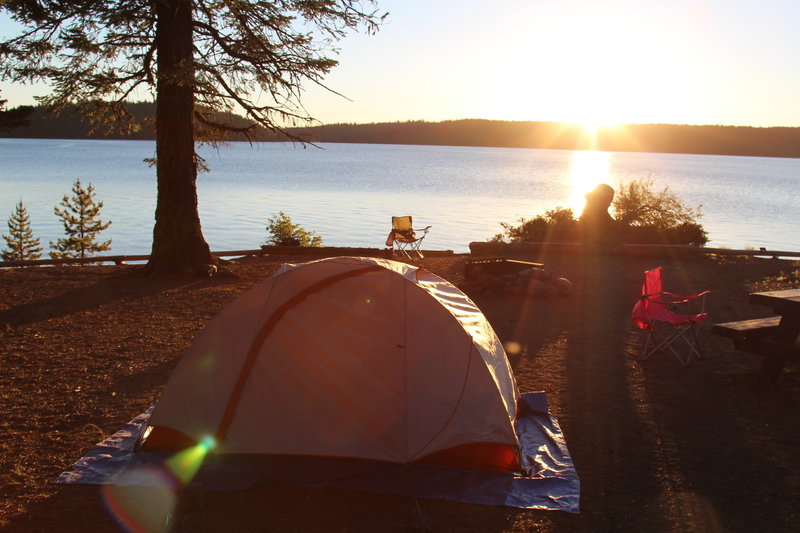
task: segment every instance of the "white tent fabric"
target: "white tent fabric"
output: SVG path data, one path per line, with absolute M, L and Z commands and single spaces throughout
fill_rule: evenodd
M 175 369 L 149 420 L 154 432 L 164 427 L 198 442 L 208 435 L 217 437 L 218 454 L 264 454 L 360 458 L 406 464 L 465 445 L 481 444 L 502 445 L 518 451 L 519 444 L 514 425 L 519 394 L 503 347 L 482 312 L 452 284 L 421 269 L 398 262 L 380 259 L 340 257 L 296 265 L 284 265 L 276 274 L 239 297 L 210 322 Z

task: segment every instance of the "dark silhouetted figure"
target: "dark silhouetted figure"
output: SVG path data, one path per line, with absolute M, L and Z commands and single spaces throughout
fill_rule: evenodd
M 581 231 L 584 242 L 602 244 L 621 244 L 621 234 L 618 222 L 612 218 L 608 211 L 614 197 L 614 189 L 606 184 L 601 184 L 586 195 L 586 204 L 580 217 Z

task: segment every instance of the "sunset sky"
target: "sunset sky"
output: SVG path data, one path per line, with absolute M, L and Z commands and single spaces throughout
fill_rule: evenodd
M 543 0 L 380 0 L 379 8 L 390 13 L 385 26 L 375 36 L 353 35 L 340 43 L 340 64 L 325 82 L 352 101 L 309 88 L 304 102 L 309 113 L 323 122 L 370 122 L 474 118 L 595 123 L 669 123 L 768 126 L 800 126 L 800 3 L 796 0 Z M 31 102 L 32 90 L 1 84 L 2 95 L 12 106 Z M 9 25 L 0 20 L 0 35 L 7 36 Z

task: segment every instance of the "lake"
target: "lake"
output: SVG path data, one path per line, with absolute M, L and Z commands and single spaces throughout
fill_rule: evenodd
M 265 242 L 267 219 L 282 210 L 305 229 L 318 233 L 327 246 L 383 246 L 392 215 L 413 215 L 415 227 L 432 225 L 425 248 L 466 252 L 470 241 L 487 240 L 501 231 L 500 222 L 515 222 L 521 217 L 531 218 L 557 206 L 570 207 L 580 214 L 583 194 L 601 181 L 614 185 L 644 177 L 651 178 L 657 190 L 667 186 L 688 206 L 702 205 L 702 223 L 710 235 L 709 246 L 734 248 L 759 247 L 788 251 L 800 251 L 800 236 L 796 216 L 800 185 L 800 159 L 645 153 L 619 153 L 529 149 L 398 145 L 324 144 L 319 148 L 283 143 L 231 143 L 216 149 L 204 146 L 199 150 L 212 171 L 198 177 L 200 214 L 205 237 L 213 250 L 255 249 Z M 0 139 L 0 217 L 7 221 L 20 197 L 28 208 L 35 236 L 40 238 L 44 248 L 64 234 L 61 223 L 52 210 L 70 190 L 75 179 L 94 186 L 97 199 L 104 203 L 100 219 L 114 222 L 101 238 L 112 239 L 112 254 L 147 254 L 150 250 L 156 193 L 155 171 L 142 161 L 156 153 L 154 141 Z

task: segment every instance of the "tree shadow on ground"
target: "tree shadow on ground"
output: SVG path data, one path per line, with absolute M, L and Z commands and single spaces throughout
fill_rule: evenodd
M 641 415 L 642 407 L 630 378 L 634 364 L 628 356 L 630 311 L 638 296 L 638 283 L 631 281 L 641 279 L 642 265 L 639 261 L 627 261 L 599 254 L 587 254 L 575 258 L 576 275 L 581 281 L 579 289 L 580 304 L 573 309 L 573 321 L 567 336 L 562 370 L 565 374 L 564 428 L 582 484 L 582 522 L 600 530 L 612 530 L 622 525 L 635 530 L 666 531 L 675 528 L 674 518 L 665 511 L 665 504 L 659 496 L 663 491 L 658 474 L 656 451 L 646 442 L 647 422 Z
M 10 307 L 0 311 L 0 325 L 14 328 L 97 308 L 101 306 L 155 295 L 165 291 L 180 288 L 187 290 L 199 289 L 213 285 L 228 284 L 236 281 L 236 277 L 228 275 L 209 278 L 185 277 L 168 277 L 152 279 L 142 277 L 138 270 L 128 269 L 122 272 L 98 277 L 99 281 L 73 289 L 67 289 L 57 294 Z

